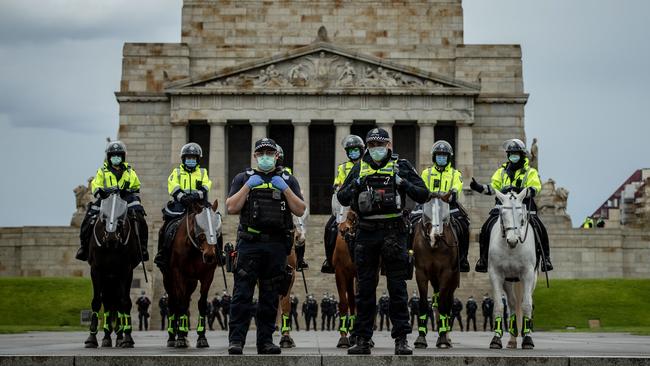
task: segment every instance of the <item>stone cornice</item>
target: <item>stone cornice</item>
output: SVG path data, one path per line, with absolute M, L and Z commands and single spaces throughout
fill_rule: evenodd
M 115 95 L 118 102 L 169 102 L 170 100 L 169 96 L 165 93 L 145 92 L 114 92 Z
M 496 94 L 498 93 L 491 94 L 487 93 L 483 93 L 477 96 L 475 103 L 500 104 L 526 104 L 528 100 L 529 96 L 530 95 L 526 93 L 522 94 Z

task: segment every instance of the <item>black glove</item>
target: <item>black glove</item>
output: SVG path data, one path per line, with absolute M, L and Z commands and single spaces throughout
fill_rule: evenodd
M 528 187 L 526 196 L 530 198 L 534 198 L 536 194 L 536 190 L 534 188 L 530 187 Z
M 105 190 L 101 188 L 99 188 L 96 194 L 100 199 L 105 199 L 111 194 Z
M 452 191 L 451 194 L 449 201 L 450 204 L 456 203 L 457 201 L 457 193 L 456 191 Z
M 183 194 L 180 199 L 180 203 L 184 205 L 188 205 L 191 202 L 192 198 L 190 194 Z
M 479 193 L 481 193 L 485 190 L 484 189 L 483 185 L 479 184 L 474 178 L 472 178 L 472 182 L 470 184 L 470 188 L 475 191 Z

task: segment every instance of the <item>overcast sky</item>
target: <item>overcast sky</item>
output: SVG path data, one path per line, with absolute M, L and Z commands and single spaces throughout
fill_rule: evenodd
M 41 225 L 67 225 L 74 210 L 73 188 L 93 174 L 101 162 L 106 136 L 115 137 L 118 125 L 118 106 L 113 94 L 119 87 L 123 42 L 179 42 L 182 0 L 122 0 L 100 1 L 78 0 L 0 0 L 0 154 L 4 167 L 0 187 L 3 198 L 0 215 L 0 226 Z M 649 98 L 650 25 L 647 20 L 650 13 L 650 0 L 464 0 L 466 44 L 521 44 L 523 49 L 525 90 L 532 95 L 526 107 L 526 131 L 529 140 L 539 138 L 541 174 L 545 179 L 551 177 L 570 191 L 569 211 L 576 226 L 595 209 L 636 169 L 650 166 L 649 122 L 646 104 Z

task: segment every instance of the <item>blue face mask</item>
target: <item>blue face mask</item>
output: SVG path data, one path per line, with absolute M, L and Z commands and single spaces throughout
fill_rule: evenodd
M 189 158 L 185 160 L 184 165 L 189 168 L 192 169 L 196 167 L 198 163 L 196 159 L 189 159 Z
M 355 149 L 351 149 L 348 151 L 348 155 L 349 159 L 354 160 L 356 160 L 360 158 L 361 154 L 361 152 L 359 148 L 353 148 Z
M 512 154 L 508 156 L 508 159 L 511 163 L 516 164 L 520 161 L 521 158 L 520 155 L 516 154 Z
M 386 157 L 388 149 L 384 146 L 370 148 L 368 148 L 369 153 L 374 161 L 378 162 L 383 160 Z
M 443 167 L 447 165 L 448 163 L 448 157 L 445 155 L 436 155 L 435 158 L 436 165 Z
M 274 156 L 264 155 L 260 156 L 259 155 L 256 159 L 258 164 L 258 167 L 261 171 L 266 172 L 271 171 L 275 166 L 275 160 Z
M 111 156 L 110 159 L 111 164 L 115 166 L 116 166 L 122 163 L 122 157 L 120 156 Z

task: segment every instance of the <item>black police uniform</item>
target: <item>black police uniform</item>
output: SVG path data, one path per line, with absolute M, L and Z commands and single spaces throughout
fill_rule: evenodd
M 487 330 L 487 326 L 489 323 L 490 331 L 493 331 L 493 320 L 494 302 L 491 298 L 487 297 L 483 300 L 481 307 L 482 307 L 482 312 L 484 320 L 483 326 L 483 330 L 485 331 Z
M 151 306 L 151 302 L 147 297 L 143 295 L 136 300 L 136 304 L 138 309 L 139 329 L 140 331 L 144 330 L 148 330 L 149 326 L 148 318 L 150 316 L 148 311 L 150 304 Z
M 385 321 L 387 330 L 390 331 L 389 308 L 390 299 L 388 295 L 382 295 L 379 300 L 378 306 L 379 310 L 380 320 L 379 330 L 383 332 L 384 322 Z
M 256 316 L 257 332 L 257 346 L 261 347 L 272 342 L 272 335 L 275 330 L 279 291 L 285 279 L 287 260 L 292 244 L 290 232 L 293 226 L 291 212 L 284 196 L 277 190 L 270 188 L 272 178 L 277 175 L 281 176 L 296 196 L 302 198 L 298 181 L 292 176 L 277 169 L 269 173 L 249 169 L 234 177 L 228 197 L 237 193 L 252 175 L 259 175 L 269 188 L 252 189 L 240 214 L 237 251 L 237 261 L 234 277 L 234 291 L 230 308 L 229 337 L 230 342 L 237 342 L 244 346 L 251 318 L 250 308 L 255 288 L 259 280 L 259 302 Z
M 389 150 L 387 156 L 377 165 L 368 153 L 352 169 L 337 194 L 338 201 L 345 206 L 351 206 L 360 216 L 353 253 L 357 268 L 358 292 L 356 299 L 357 317 L 352 336 L 362 337 L 360 347 L 365 347 L 373 333 L 373 324 L 376 312 L 376 291 L 380 260 L 384 267 L 387 279 L 387 287 L 390 298 L 389 310 L 392 327 L 391 336 L 396 340 L 405 341 L 406 335 L 411 332 L 407 304 L 408 300 L 406 280 L 410 278 L 407 248 L 407 231 L 402 211 L 407 195 L 418 203 L 424 203 L 428 198 L 429 192 L 424 183 L 411 164 L 405 160 L 394 161 Z M 378 174 L 369 175 L 359 179 L 362 165 L 365 161 L 373 170 L 379 170 L 392 163 L 397 174 L 390 176 Z M 371 142 L 371 135 L 379 130 L 388 140 L 388 134 L 380 129 L 370 130 L 367 140 Z M 375 217 L 384 217 L 391 214 L 396 215 L 392 218 L 375 219 Z M 366 212 L 360 210 L 360 196 Z M 396 176 L 404 180 L 398 187 Z M 368 199 L 372 202 L 368 211 Z M 349 354 L 357 351 L 349 348 Z M 396 205 L 399 199 L 402 205 Z
M 475 300 L 470 298 L 466 304 L 466 314 L 467 316 L 466 331 L 469 331 L 470 326 L 470 322 L 472 322 L 474 331 L 476 331 L 476 313 L 478 306 Z
M 316 300 L 312 297 L 308 297 L 308 299 L 303 303 L 303 307 L 302 311 L 305 318 L 306 326 L 306 330 L 310 330 L 310 325 L 313 325 L 313 330 L 316 331 L 317 329 L 317 322 L 318 304 Z
M 408 305 L 410 314 L 410 323 L 411 329 L 417 320 L 420 314 L 420 308 L 419 304 L 420 300 L 419 296 L 415 295 L 409 299 Z
M 161 330 L 166 330 L 166 319 L 168 316 L 168 301 L 167 297 L 161 297 L 158 304 L 161 317 Z
M 453 303 L 452 306 L 452 311 L 450 325 L 450 329 L 454 330 L 453 329 L 454 324 L 455 320 L 458 320 L 461 333 L 463 330 L 462 313 L 463 305 L 461 301 L 460 303 L 460 300 L 456 298 Z
M 293 327 L 293 323 L 295 326 L 296 332 L 300 330 L 298 318 L 298 312 L 297 312 L 299 301 L 298 297 L 294 296 L 291 296 L 290 300 L 291 306 L 289 321 L 290 327 L 294 328 Z

